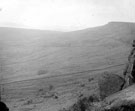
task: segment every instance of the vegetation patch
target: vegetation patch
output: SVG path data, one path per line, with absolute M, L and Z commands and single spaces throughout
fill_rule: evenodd
M 98 81 L 100 94 L 101 99 L 103 99 L 108 96 L 121 90 L 121 88 L 124 83 L 125 82 L 123 78 L 115 74 L 110 73 L 112 74 L 108 73 L 110 72 L 104 72 L 101 77 L 102 78 L 98 80 L 100 81 Z
M 77 103 L 73 104 L 70 108 L 66 109 L 64 108 L 58 111 L 91 111 L 91 110 L 93 107 L 93 103 L 95 102 L 99 102 L 99 98 L 95 95 L 90 95 L 92 96 L 82 98 L 77 101 Z
M 48 73 L 48 71 L 46 70 L 39 70 L 38 73 L 38 75 L 43 75 Z

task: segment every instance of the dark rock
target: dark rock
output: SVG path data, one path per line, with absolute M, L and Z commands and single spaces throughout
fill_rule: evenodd
M 9 111 L 9 109 L 6 105 L 5 103 L 0 101 L 0 111 Z

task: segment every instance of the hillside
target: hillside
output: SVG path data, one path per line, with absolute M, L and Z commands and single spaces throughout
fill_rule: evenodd
M 111 65 L 124 64 L 128 54 L 127 52 L 130 48 L 130 43 L 134 37 L 134 33 L 135 27 L 133 23 L 117 23 L 113 22 L 104 26 L 95 28 L 78 31 L 62 33 L 63 32 L 57 32 L 32 30 L 24 29 L 4 28 L 0 28 L 1 44 L 1 72 L 7 82 L 10 81 L 15 81 L 17 80 L 33 78 L 41 76 L 62 75 L 69 73 L 73 73 L 83 71 L 91 70 L 105 67 Z
M 35 96 L 39 90 L 42 92 L 47 92 L 50 85 L 54 88 L 52 92 L 56 93 L 61 97 L 60 101 L 63 101 L 63 97 L 67 104 L 68 101 L 64 98 L 68 98 L 69 101 L 77 96 L 78 93 L 85 93 L 87 89 L 89 93 L 90 92 L 97 91 L 97 81 L 87 82 L 90 78 L 98 78 L 100 74 L 106 71 L 122 76 L 122 73 L 125 67 L 129 53 L 131 49 L 131 43 L 134 38 L 135 40 L 135 24 L 133 23 L 115 22 L 111 22 L 103 26 L 76 31 L 68 32 L 59 32 L 39 30 L 12 28 L 0 27 L 0 63 L 1 69 L 0 68 L 1 77 L 1 82 L 3 89 L 3 97 L 5 101 L 11 101 L 15 99 L 19 99 L 28 96 Z M 79 85 L 85 84 L 87 87 L 81 89 Z M 47 102 L 48 105 L 52 104 L 56 104 Z M 11 104 L 16 104 L 15 102 Z M 49 97 L 51 96 L 49 93 Z

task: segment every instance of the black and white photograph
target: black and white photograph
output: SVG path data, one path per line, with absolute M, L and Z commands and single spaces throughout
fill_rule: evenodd
M 0 0 L 0 111 L 135 111 L 135 0 Z

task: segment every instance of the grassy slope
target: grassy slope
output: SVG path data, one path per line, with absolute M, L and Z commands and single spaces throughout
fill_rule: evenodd
M 102 68 L 111 65 L 121 64 L 125 62 L 127 56 L 127 52 L 131 48 L 127 45 L 134 36 L 133 29 L 135 31 L 134 24 L 126 23 L 110 23 L 105 26 L 97 28 L 89 29 L 78 31 L 66 33 L 56 32 L 52 32 L 33 30 L 18 29 L 6 28 L 1 28 L 0 32 L 1 38 L 1 66 L 2 74 L 4 75 L 5 81 L 9 82 L 10 80 L 14 81 L 24 79 L 32 78 L 42 76 L 47 76 L 71 73 L 88 70 L 92 70 L 98 68 Z
M 132 23 L 117 23 L 112 22 L 104 26 L 77 31 L 69 32 L 55 32 L 36 30 L 17 29 L 11 28 L 0 28 L 0 42 L 1 57 L 0 61 L 1 67 L 2 83 L 9 83 L 4 85 L 4 98 L 14 99 L 15 98 L 23 98 L 27 96 L 34 95 L 47 95 L 45 94 L 38 94 L 40 89 L 44 89 L 47 93 L 51 84 L 54 88 L 52 92 L 58 93 L 60 96 L 60 98 L 68 97 L 68 101 L 77 95 L 77 94 L 86 92 L 86 90 L 90 93 L 95 91 L 97 87 L 96 80 L 88 83 L 88 79 L 94 77 L 99 74 L 105 71 L 113 72 L 121 75 L 124 68 L 124 65 L 127 61 L 127 57 L 131 48 L 130 44 L 135 37 L 134 35 L 135 25 Z M 21 81 L 26 79 L 34 79 L 36 80 Z M 60 101 L 64 103 L 62 98 Z M 40 77 L 41 79 L 35 79 Z M 83 87 L 84 83 L 86 87 Z M 15 82 L 16 81 L 20 81 L 21 82 Z M 14 83 L 9 82 L 14 82 Z

